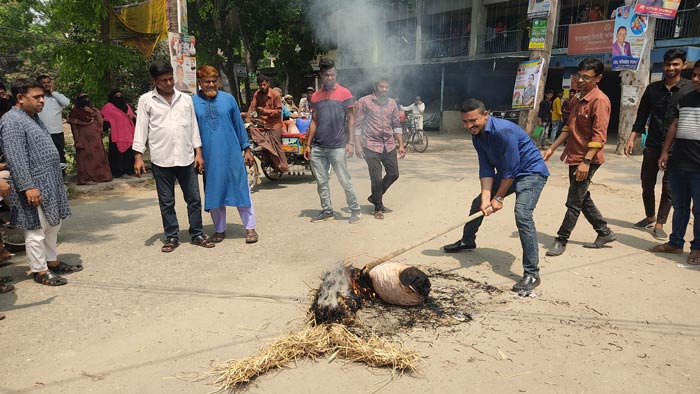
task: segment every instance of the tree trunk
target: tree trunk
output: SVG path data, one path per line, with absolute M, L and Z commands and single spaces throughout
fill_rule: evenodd
M 640 98 L 649 83 L 651 67 L 650 53 L 653 46 L 655 30 L 656 18 L 649 18 L 649 22 L 646 31 L 647 43 L 640 57 L 640 63 L 637 71 L 625 70 L 620 73 L 621 79 L 622 98 L 621 102 L 618 131 L 617 145 L 615 151 L 616 154 L 620 155 L 624 154 L 624 147 L 631 132 L 635 120 Z M 632 154 L 641 154 L 642 150 L 641 145 L 641 136 L 637 136 Z M 628 97 L 637 98 L 632 102 L 623 98 Z M 634 130 L 641 133 L 644 130 Z
M 537 123 L 537 112 L 539 104 L 544 98 L 544 93 L 551 56 L 555 32 L 559 11 L 559 0 L 550 0 L 550 12 L 547 18 L 547 32 L 545 40 L 545 48 L 541 51 L 530 51 L 530 59 L 543 59 L 542 70 L 538 83 L 540 88 L 535 99 L 535 106 L 532 110 L 520 112 L 519 125 L 530 135 Z

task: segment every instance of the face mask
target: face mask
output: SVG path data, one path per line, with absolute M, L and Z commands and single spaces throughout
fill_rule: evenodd
M 90 106 L 91 101 L 90 100 L 89 96 L 82 96 L 77 99 L 77 104 L 79 107 L 83 107 Z

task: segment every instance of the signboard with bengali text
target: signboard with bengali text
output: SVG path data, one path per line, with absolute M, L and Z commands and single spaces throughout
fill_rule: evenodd
M 528 50 L 544 50 L 547 31 L 547 19 L 533 19 L 531 23 L 530 35 L 529 40 Z
M 610 53 L 611 43 L 614 36 L 614 20 L 602 21 L 569 25 L 568 40 L 568 55 L 600 53 Z

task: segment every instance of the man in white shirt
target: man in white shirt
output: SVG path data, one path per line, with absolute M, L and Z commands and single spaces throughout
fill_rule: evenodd
M 62 110 L 70 104 L 70 99 L 55 90 L 54 80 L 48 75 L 41 75 L 37 78 L 37 82 L 43 86 L 44 90 L 44 105 L 43 109 L 38 115 L 40 119 L 48 129 L 52 139 L 59 153 L 60 163 L 65 177 L 65 168 L 66 164 L 65 151 L 65 143 Z
M 199 130 L 191 97 L 174 89 L 173 67 L 166 63 L 158 62 L 151 65 L 149 70 L 154 82 L 155 89 L 144 94 L 139 98 L 136 124 L 132 149 L 136 152 L 134 166 L 135 174 L 139 176 L 147 171 L 142 156 L 145 151 L 147 142 L 150 152 L 153 175 L 155 179 L 166 241 L 160 251 L 167 253 L 171 252 L 179 246 L 179 227 L 175 210 L 174 188 L 176 179 L 180 186 L 187 205 L 190 235 L 192 244 L 212 249 L 215 245 L 203 232 L 201 202 L 197 173 L 202 174 L 204 167 Z
M 416 130 L 423 130 L 423 114 L 425 110 L 425 105 L 422 101 L 421 97 L 417 96 L 414 101 L 414 103 L 408 106 L 401 106 L 401 111 L 411 111 L 416 123 Z

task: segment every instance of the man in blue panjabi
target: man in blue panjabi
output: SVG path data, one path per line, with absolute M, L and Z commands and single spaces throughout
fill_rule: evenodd
M 205 211 L 210 212 L 216 232 L 211 237 L 213 242 L 222 242 L 226 237 L 226 206 L 233 206 L 237 208 L 246 231 L 245 243 L 254 243 L 258 241 L 255 216 L 245 165 L 252 165 L 254 161 L 248 138 L 237 103 L 232 95 L 218 90 L 219 73 L 215 67 L 204 65 L 197 69 L 197 77 L 200 90 L 193 98 L 194 105 L 202 142 L 202 148 L 205 165 L 204 176 Z

